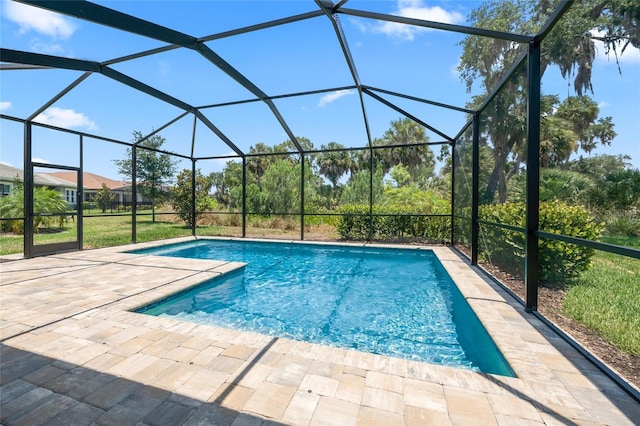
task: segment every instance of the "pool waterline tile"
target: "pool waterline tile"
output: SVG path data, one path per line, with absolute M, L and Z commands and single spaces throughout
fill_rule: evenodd
M 3 375 L 9 381 L 3 388 L 22 381 L 31 373 L 48 365 L 60 372 L 59 380 L 81 367 L 102 375 L 110 382 L 62 414 L 86 416 L 87 400 L 108 409 L 122 405 L 123 409 L 133 393 L 148 389 L 160 395 L 159 407 L 184 407 L 185 413 L 195 413 L 191 419 L 224 417 L 259 424 L 266 420 L 287 424 L 326 424 L 328 418 L 338 424 L 352 424 L 372 418 L 375 413 L 362 403 L 367 373 L 383 374 L 366 360 L 362 362 L 369 370 L 359 369 L 363 354 L 352 350 L 333 351 L 325 355 L 310 346 L 296 357 L 290 352 L 299 346 L 297 342 L 205 326 L 183 328 L 173 319 L 150 319 L 146 316 L 129 312 L 134 300 L 141 303 L 173 293 L 181 286 L 189 286 L 206 276 L 203 272 L 169 282 L 151 267 L 141 266 L 137 274 L 123 282 L 116 273 L 109 277 L 108 269 L 119 270 L 118 260 L 134 256 L 123 252 L 142 245 L 93 250 L 19 261 L 28 278 L 2 288 L 2 311 L 20 313 L 24 306 L 30 306 L 29 325 L 19 336 L 2 341 Z M 499 297 L 494 301 L 477 303 L 477 314 L 505 355 L 515 366 L 517 378 L 488 375 L 411 361 L 388 359 L 388 373 L 403 378 L 402 413 L 388 412 L 395 422 L 452 424 L 465 421 L 514 424 L 543 421 L 552 423 L 631 424 L 640 416 L 640 406 L 575 351 L 555 336 L 535 318 L 524 313 L 517 302 Z M 133 333 L 138 338 L 175 347 L 189 347 L 200 352 L 193 360 L 210 360 L 206 365 L 163 359 L 161 351 L 154 355 L 142 348 L 141 353 L 159 359 L 132 377 L 118 377 L 108 372 L 128 358 L 115 354 L 127 352 L 119 346 L 134 345 L 131 341 L 107 343 L 104 339 L 130 327 L 145 329 L 143 334 Z M 305 376 L 290 375 L 289 380 L 299 377 L 296 386 L 272 398 L 273 407 L 265 407 L 266 390 L 269 377 L 277 377 L 292 365 L 308 365 L 305 374 L 319 375 L 312 365 L 318 358 L 337 367 L 332 371 L 338 383 L 334 396 L 302 399 L 297 390 Z M 479 287 L 485 295 L 503 294 L 491 281 L 475 275 L 469 266 L 447 247 L 432 247 L 463 294 L 477 296 Z M 81 287 L 72 277 L 79 272 L 68 272 L 43 280 L 33 268 L 45 268 L 48 258 L 73 263 L 74 259 L 101 262 L 107 267 L 98 281 L 85 274 Z M 256 348 L 255 359 L 242 363 L 231 376 L 207 365 L 215 363 L 225 349 L 234 345 Z M 98 343 L 108 350 L 79 366 L 68 362 L 70 353 L 54 341 L 69 342 L 79 348 Z M 228 397 L 234 408 L 225 408 L 215 401 L 222 388 L 238 380 L 250 390 Z M 218 387 L 207 402 L 197 389 L 201 380 L 196 376 L 202 367 L 212 374 L 212 387 Z M 411 396 L 416 389 L 434 397 L 443 389 L 438 404 L 426 408 Z M 97 297 L 98 304 L 66 304 L 63 294 L 73 294 L 80 302 L 84 293 Z M 27 397 L 10 404 L 2 403 L 2 409 L 28 414 L 19 401 L 30 404 Z M 52 309 L 63 318 L 57 322 L 50 322 Z M 8 327 L 20 324 L 11 315 L 7 315 Z M 28 384 L 47 393 L 46 383 Z M 176 366 L 180 366 L 171 377 L 162 377 Z M 34 370 L 28 370 L 27 359 L 35 361 Z M 178 240 L 144 244 L 149 247 Z M 476 408 L 475 416 L 468 415 L 470 406 Z M 503 401 L 515 401 L 512 407 L 505 407 Z M 369 391 L 368 401 L 375 400 L 375 394 Z M 204 341 L 215 342 L 201 349 Z M 229 383 L 217 385 L 226 376 Z M 535 343 L 535 353 L 528 343 Z

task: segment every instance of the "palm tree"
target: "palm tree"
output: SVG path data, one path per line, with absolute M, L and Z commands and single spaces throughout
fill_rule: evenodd
M 334 151 L 337 150 L 344 149 L 344 146 L 335 142 L 331 142 L 327 145 L 322 145 L 320 150 L 324 151 L 319 155 L 318 160 L 319 173 L 328 179 L 331 183 L 334 190 L 337 188 L 338 182 L 343 175 L 353 168 L 353 160 L 348 151 Z
M 381 141 L 381 145 L 400 145 L 401 147 L 394 148 L 384 151 L 383 157 L 386 161 L 385 162 L 389 168 L 400 164 L 406 167 L 411 175 L 414 181 L 425 176 L 431 176 L 435 165 L 434 154 L 426 143 L 430 140 L 425 133 L 425 128 L 409 118 L 401 118 L 390 123 L 390 128 L 385 132 Z M 410 145 L 403 148 L 402 145 Z
M 43 213 L 63 213 L 68 209 L 68 205 L 61 193 L 55 190 L 44 187 L 35 187 L 33 191 L 33 208 L 34 212 Z M 37 231 L 40 226 L 49 227 L 51 224 L 52 216 L 34 216 L 34 229 Z M 64 220 L 64 216 L 57 216 L 61 227 Z
M 0 198 L 0 217 L 5 218 L 16 218 L 24 216 L 24 190 L 23 185 L 17 176 L 14 180 L 12 190 L 8 196 Z M 23 230 L 23 224 L 21 220 L 15 220 L 10 222 L 10 227 L 14 234 L 22 234 Z M 2 221 L 3 226 L 3 230 L 8 229 L 5 226 L 6 221 Z
M 33 208 L 34 212 L 43 213 L 61 213 L 67 210 L 67 203 L 59 192 L 45 187 L 35 187 L 33 191 Z M 16 178 L 11 193 L 7 196 L 0 199 L 0 217 L 7 218 L 15 218 L 24 217 L 24 187 L 21 181 Z M 46 227 L 51 224 L 51 217 L 45 216 L 34 216 L 34 229 L 37 233 L 38 228 L 42 226 Z M 11 223 L 11 230 L 16 234 L 23 234 L 23 220 L 16 220 Z
M 247 159 L 247 170 L 254 175 L 259 185 L 261 179 L 269 165 L 274 162 L 275 157 L 266 155 L 261 155 L 257 156 L 252 156 Z M 249 154 L 270 154 L 274 152 L 273 148 L 261 142 L 254 146 L 250 147 Z

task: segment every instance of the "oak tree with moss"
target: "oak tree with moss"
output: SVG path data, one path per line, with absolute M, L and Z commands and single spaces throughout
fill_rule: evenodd
M 541 56 L 541 75 L 551 66 L 557 66 L 564 78 L 572 78 L 577 97 L 566 100 L 566 108 L 581 114 L 572 121 L 581 125 L 572 129 L 564 123 L 552 120 L 542 121 L 541 132 L 545 132 L 544 126 L 549 126 L 547 134 L 553 132 L 553 125 L 561 125 L 561 139 L 552 142 L 551 152 L 558 142 L 563 158 L 568 147 L 574 144 L 588 152 L 598 143 L 611 144 L 613 125 L 610 118 L 596 119 L 593 114 L 593 101 L 584 95 L 592 90 L 591 75 L 596 53 L 596 41 L 603 41 L 607 53 L 617 58 L 630 45 L 640 47 L 640 3 L 634 0 L 585 0 L 580 2 L 575 2 L 543 41 Z M 522 152 L 526 136 L 526 100 L 524 72 L 518 72 L 504 87 L 484 113 L 483 122 L 486 135 L 492 146 L 494 166 L 482 198 L 487 202 L 492 201 L 497 191 L 501 202 L 505 202 L 507 177 L 520 165 L 522 158 L 517 156 L 518 151 Z M 462 41 L 463 51 L 458 70 L 469 91 L 477 81 L 481 84 L 484 94 L 475 98 L 476 107 L 487 94 L 491 93 L 505 73 L 527 46 L 506 40 L 469 35 Z M 492 0 L 484 3 L 472 11 L 469 19 L 475 27 L 522 34 L 536 34 L 556 7 L 558 1 L 506 0 Z M 568 131 L 575 131 L 573 141 L 567 141 Z

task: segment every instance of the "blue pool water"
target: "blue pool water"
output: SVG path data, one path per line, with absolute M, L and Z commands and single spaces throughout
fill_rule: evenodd
M 503 375 L 513 376 L 513 372 L 482 325 L 432 251 L 424 250 L 236 241 L 203 240 L 135 251 L 155 255 L 246 262 L 245 268 L 139 309 L 141 313 L 166 316 L 228 328 L 254 331 L 264 334 L 446 365 Z

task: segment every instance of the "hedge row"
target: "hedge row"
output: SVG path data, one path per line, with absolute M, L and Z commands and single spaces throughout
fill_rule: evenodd
M 444 242 L 450 239 L 451 228 L 450 217 L 446 216 L 417 216 L 406 213 L 406 207 L 401 205 L 373 206 L 373 217 L 369 218 L 369 205 L 342 205 L 338 211 L 340 215 L 335 226 L 341 238 L 351 240 L 366 240 L 370 238 L 370 226 L 371 228 L 371 239 L 378 239 L 418 238 L 436 242 Z
M 450 218 L 446 216 L 414 216 L 406 213 L 406 207 L 399 205 L 373 207 L 373 216 L 369 218 L 369 205 L 343 205 L 339 210 L 336 228 L 342 238 L 350 240 L 366 240 L 370 238 L 370 225 L 372 239 L 418 238 L 434 242 L 449 241 L 451 228 Z M 542 238 L 539 240 L 540 280 L 544 283 L 554 285 L 562 285 L 590 267 L 594 249 L 560 241 Z M 524 277 L 525 233 L 483 224 L 481 228 L 480 243 L 480 255 L 482 259 L 519 278 Z M 604 229 L 604 223 L 598 223 L 592 214 L 582 206 L 568 205 L 558 201 L 540 203 L 540 229 L 546 232 L 581 238 L 594 241 L 598 239 Z M 479 218 L 483 221 L 525 228 L 526 207 L 524 203 L 506 203 L 479 206 Z M 465 243 L 470 233 L 466 232 L 462 235 L 457 235 L 461 242 Z
M 541 238 L 539 242 L 539 256 L 540 264 L 539 275 L 541 282 L 549 284 L 561 284 L 575 277 L 590 267 L 594 249 L 556 240 Z M 540 229 L 547 232 L 591 240 L 598 240 L 604 228 L 604 224 L 598 223 L 590 212 L 581 206 L 574 206 L 555 201 L 540 203 Z M 518 277 L 524 277 L 525 239 L 525 232 L 513 231 L 489 225 L 481 225 L 480 256 L 504 270 Z M 485 221 L 525 228 L 525 203 L 505 203 L 502 204 L 479 206 L 479 218 Z

